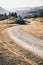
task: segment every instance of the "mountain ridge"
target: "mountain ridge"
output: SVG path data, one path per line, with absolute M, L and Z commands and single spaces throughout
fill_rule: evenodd
M 0 8 L 0 14 L 6 14 L 4 13 L 9 14 L 9 12 L 5 9 L 1 7 Z

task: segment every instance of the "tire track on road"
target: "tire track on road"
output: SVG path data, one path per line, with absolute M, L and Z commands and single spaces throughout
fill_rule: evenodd
M 37 65 L 37 63 L 32 61 L 29 59 L 28 59 L 22 55 L 21 55 L 17 53 L 13 51 L 15 50 L 12 50 L 13 48 L 9 46 L 3 37 L 1 33 L 0 35 L 1 37 L 0 41 L 1 39 L 2 43 L 4 46 L 5 47 L 11 52 L 15 54 L 19 57 L 23 58 L 26 62 L 32 65 Z

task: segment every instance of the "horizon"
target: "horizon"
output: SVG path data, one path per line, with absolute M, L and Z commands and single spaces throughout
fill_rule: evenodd
M 13 0 L 1 0 L 3 1 L 0 0 L 0 7 L 2 7 L 7 10 L 13 9 L 13 8 L 17 9 L 18 8 L 31 7 L 36 7 L 43 6 L 43 0 L 29 0 L 31 1 L 27 0 L 15 0 L 17 1 Z
M 39 6 L 29 7 L 23 7 L 11 8 L 10 10 L 0 6 L 0 8 L 2 8 L 9 11 L 13 9 L 16 9 L 14 10 L 18 9 L 29 8 L 41 7 L 43 7 L 43 6 Z

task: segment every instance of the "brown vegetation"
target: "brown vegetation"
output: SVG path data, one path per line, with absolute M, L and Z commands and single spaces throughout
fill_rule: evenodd
M 26 32 L 26 33 L 31 34 L 39 38 L 43 39 L 43 23 L 40 21 L 43 21 L 43 17 L 41 18 L 37 18 L 33 19 L 33 18 L 27 20 L 27 24 L 29 24 L 28 21 L 32 22 L 30 24 L 30 25 L 21 26 L 21 29 Z
M 15 24 L 10 24 L 12 25 L 5 23 L 7 24 L 2 24 L 4 21 L 4 23 L 7 22 L 12 22 L 12 19 L 6 19 L 8 20 L 0 21 L 1 25 L 0 23 L 0 65 L 43 65 L 43 59 L 39 58 L 41 57 L 36 56 L 31 52 L 30 51 L 23 48 L 15 43 L 14 42 L 14 41 L 10 39 L 6 32 L 7 28 L 15 26 Z M 23 29 L 26 33 L 31 34 L 32 34 L 38 37 L 43 38 L 43 27 L 40 21 L 41 20 L 43 20 L 43 18 L 38 18 L 40 19 L 35 19 L 35 21 L 32 19 L 28 20 L 33 22 L 35 22 L 31 25 L 20 26 L 22 30 Z

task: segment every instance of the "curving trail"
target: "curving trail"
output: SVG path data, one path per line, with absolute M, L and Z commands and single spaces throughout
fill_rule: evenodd
M 3 46 L 9 50 L 11 52 L 19 57 L 23 58 L 29 65 L 37 65 L 37 63 L 33 61 L 28 58 L 28 59 L 23 55 L 22 55 L 19 53 L 15 52 L 15 48 L 14 50 L 13 47 L 6 41 L 4 36 L 0 33 L 0 39 L 2 42 Z
M 30 35 L 27 34 L 22 30 L 21 29 L 19 26 L 14 26 L 16 27 L 12 27 L 7 29 L 7 33 L 12 40 L 15 40 L 13 41 L 25 48 L 31 51 L 35 54 L 41 57 L 42 59 L 43 57 L 43 40 L 40 39 L 33 36 L 29 34 Z

